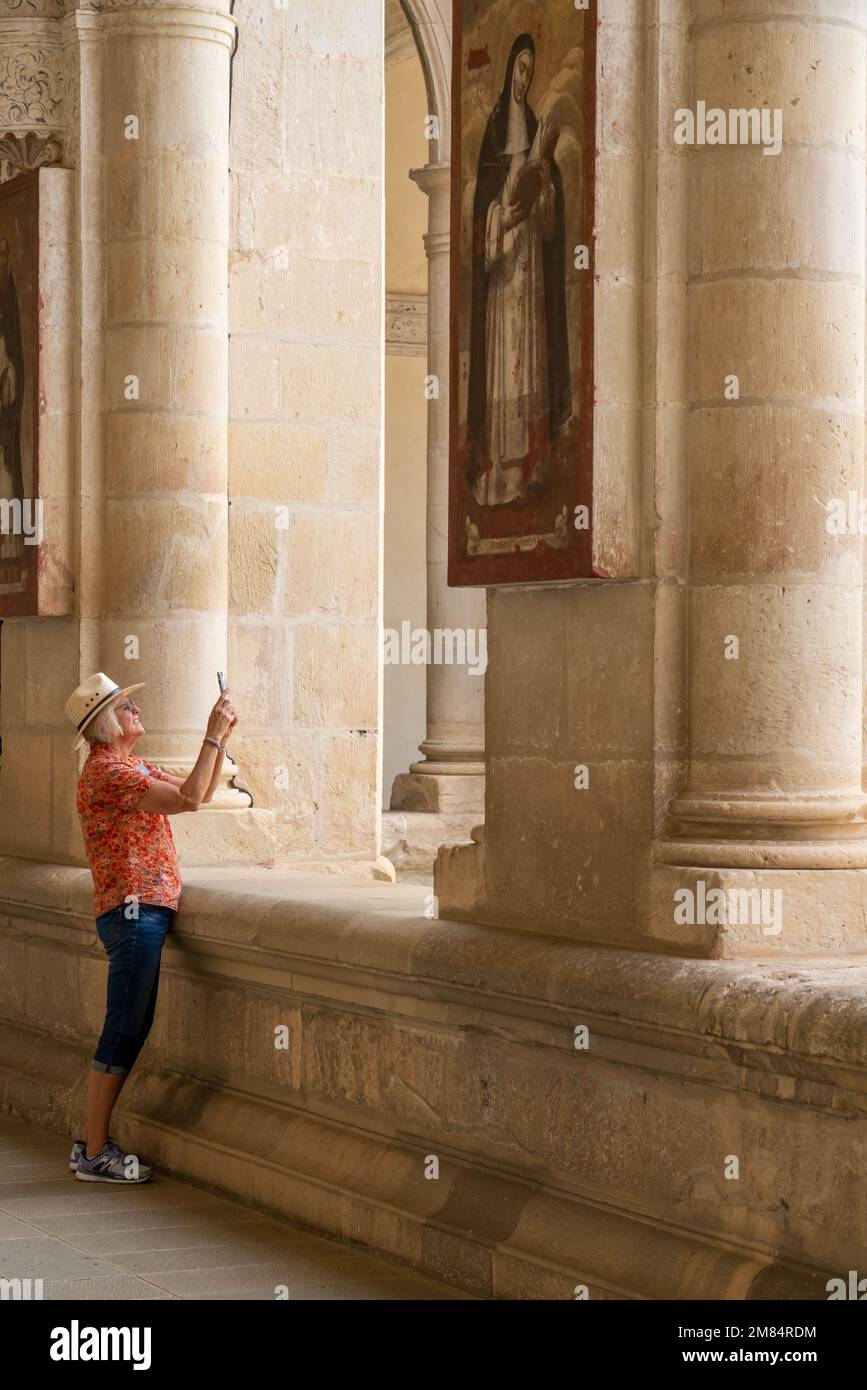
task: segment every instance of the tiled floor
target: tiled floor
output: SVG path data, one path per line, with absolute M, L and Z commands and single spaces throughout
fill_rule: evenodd
M 275 1299 L 275 1286 L 285 1285 L 292 1300 L 462 1300 L 471 1296 L 268 1217 L 183 1182 L 156 1175 L 150 1183 L 134 1188 L 79 1182 L 66 1166 L 72 1142 L 0 1113 L 0 1279 L 42 1279 L 44 1299 Z

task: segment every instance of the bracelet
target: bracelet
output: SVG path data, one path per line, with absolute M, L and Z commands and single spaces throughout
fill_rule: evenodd
M 221 746 L 218 741 L 208 736 L 203 737 L 203 742 L 211 745 L 220 750 Z
M 219 745 L 219 750 L 224 752 L 228 745 L 228 737 L 225 742 Z

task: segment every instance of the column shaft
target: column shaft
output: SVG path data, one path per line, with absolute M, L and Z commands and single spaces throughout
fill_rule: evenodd
M 171 764 L 183 764 L 217 694 L 216 671 L 226 667 L 227 605 L 227 290 L 229 59 L 235 23 L 226 15 L 157 6 L 104 16 L 105 249 L 106 575 L 104 642 L 106 668 L 126 683 L 146 672 L 147 686 L 141 697 L 149 754 Z
M 424 240 L 428 261 L 428 377 L 436 380 L 435 394 L 429 396 L 427 451 L 427 618 L 431 637 L 435 630 L 479 633 L 487 622 L 484 590 L 448 588 L 447 577 L 448 520 L 449 330 L 450 165 L 441 162 L 413 171 L 412 177 L 429 197 L 429 230 Z M 481 816 L 484 808 L 484 675 L 472 674 L 469 665 L 430 662 L 427 668 L 427 735 L 420 748 L 425 760 L 412 764 L 410 773 L 396 778 L 392 807 L 409 810 L 470 811 Z
M 694 12 L 694 108 L 768 108 L 782 113 L 782 151 L 766 155 L 758 144 L 697 145 L 692 157 L 690 320 L 692 375 L 690 436 L 689 773 L 686 789 L 670 806 L 677 840 L 667 857 L 712 865 L 813 867 L 867 863 L 861 772 L 862 603 L 861 536 L 829 532 L 827 504 L 862 488 L 864 441 L 865 32 L 853 23 L 848 0 L 830 0 L 793 19 L 777 0 L 732 15 L 719 0 L 701 1 Z

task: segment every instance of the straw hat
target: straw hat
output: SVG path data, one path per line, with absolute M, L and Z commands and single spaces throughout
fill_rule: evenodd
M 121 688 L 104 673 L 99 672 L 86 680 L 75 690 L 66 703 L 65 709 L 67 716 L 76 727 L 77 733 L 72 746 L 75 751 L 86 741 L 84 731 L 94 718 L 102 712 L 116 697 L 128 695 L 142 688 L 145 683 L 139 683 Z

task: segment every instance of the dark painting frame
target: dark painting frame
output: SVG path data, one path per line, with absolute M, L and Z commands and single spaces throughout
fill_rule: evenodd
M 531 499 L 514 498 L 508 505 L 482 505 L 475 499 L 473 479 L 479 476 L 461 407 L 461 373 L 468 375 L 466 343 L 468 318 L 473 312 L 467 283 L 462 210 L 467 189 L 463 164 L 463 108 L 469 85 L 463 86 L 467 67 L 488 57 L 486 48 L 480 55 L 464 52 L 464 15 L 474 0 L 454 0 L 451 156 L 450 323 L 449 397 L 449 586 L 465 586 L 540 583 L 602 576 L 593 566 L 593 466 L 594 348 L 596 92 L 596 17 L 591 11 L 576 11 L 573 0 L 541 0 L 536 9 L 548 13 L 555 11 L 563 24 L 568 10 L 572 16 L 583 15 L 581 89 L 573 94 L 584 118 L 581 139 L 583 187 L 578 190 L 576 226 L 565 217 L 565 257 L 573 256 L 576 244 L 589 247 L 589 264 L 573 287 L 573 299 L 581 304 L 581 323 L 575 334 L 580 344 L 580 367 L 570 368 L 572 413 L 568 438 L 559 439 L 547 452 L 553 461 L 547 481 Z M 575 528 L 576 508 L 587 508 L 587 525 Z M 527 11 L 518 0 L 509 13 Z
M 5 237 L 9 245 L 9 262 L 16 295 L 23 360 L 23 386 L 20 407 L 19 456 L 23 485 L 23 497 L 35 502 L 40 496 L 39 454 L 40 353 L 39 346 L 40 257 L 39 236 L 39 172 L 35 169 L 0 184 L 0 238 Z M 42 544 L 24 545 L 21 558 L 0 557 L 0 618 L 37 615 L 39 608 L 39 570 Z M 0 285 L 0 318 L 2 314 L 4 288 Z M 5 448 L 9 447 L 7 430 Z

